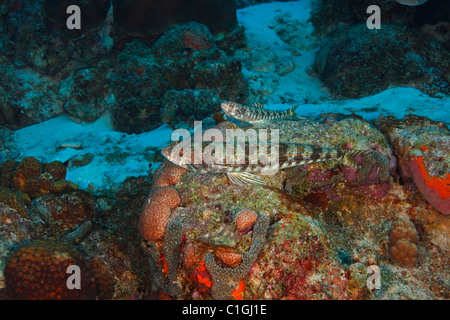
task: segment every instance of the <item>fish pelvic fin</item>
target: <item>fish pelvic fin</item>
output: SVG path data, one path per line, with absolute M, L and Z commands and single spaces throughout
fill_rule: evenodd
M 232 183 L 240 185 L 259 185 L 264 186 L 267 184 L 257 175 L 245 172 L 241 172 L 237 173 L 238 172 L 233 172 L 231 173 L 227 173 L 227 175 Z

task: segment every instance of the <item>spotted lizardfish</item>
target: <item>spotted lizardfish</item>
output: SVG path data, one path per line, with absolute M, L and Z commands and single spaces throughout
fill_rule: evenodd
M 296 115 L 295 111 L 298 107 L 297 105 L 293 106 L 287 110 L 283 111 L 278 111 L 265 109 L 263 104 L 254 104 L 250 106 L 245 106 L 238 103 L 233 102 L 229 101 L 225 101 L 220 105 L 223 111 L 226 115 L 235 119 L 242 122 L 254 124 L 262 123 L 268 120 L 273 120 L 290 117 Z
M 269 146 L 271 155 L 277 154 L 277 162 L 269 161 L 264 156 L 260 157 L 254 152 L 250 153 L 251 147 L 237 148 L 235 143 L 236 150 L 226 150 L 227 145 L 223 143 L 219 143 L 215 145 L 214 152 L 203 142 L 201 150 L 209 150 L 201 155 L 196 154 L 193 146 L 180 148 L 181 142 L 175 142 L 162 149 L 163 156 L 175 164 L 184 168 L 201 173 L 225 173 L 234 184 L 248 184 L 267 185 L 260 176 L 274 174 L 279 170 L 309 164 L 321 162 L 337 162 L 348 166 L 355 167 L 359 166 L 354 162 L 354 156 L 365 153 L 367 151 L 357 150 L 346 150 L 336 149 L 305 144 L 283 143 L 279 143 L 275 146 Z M 231 153 L 231 157 L 227 158 Z

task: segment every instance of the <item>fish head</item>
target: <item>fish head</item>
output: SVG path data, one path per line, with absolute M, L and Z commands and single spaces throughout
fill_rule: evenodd
M 179 166 L 184 168 L 188 168 L 187 166 L 187 162 L 185 158 L 185 153 L 183 148 L 179 148 L 181 142 L 177 141 L 174 142 L 168 146 L 164 147 L 161 151 L 162 155 L 168 160 L 173 163 Z
M 228 116 L 234 118 L 238 120 L 241 118 L 244 113 L 243 106 L 237 103 L 230 101 L 226 101 L 221 104 L 222 111 Z

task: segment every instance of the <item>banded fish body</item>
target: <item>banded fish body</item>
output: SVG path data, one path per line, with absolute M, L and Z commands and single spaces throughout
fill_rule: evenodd
M 336 149 L 306 144 L 280 143 L 273 147 L 278 153 L 276 159 L 269 160 L 254 153 L 250 153 L 251 148 L 248 145 L 243 153 L 238 150 L 233 150 L 233 156 L 232 161 L 226 161 L 226 145 L 221 146 L 225 150 L 219 158 L 216 153 L 211 156 L 202 154 L 202 159 L 197 163 L 194 162 L 194 148 L 191 149 L 191 155 L 190 159 L 185 157 L 184 153 L 175 148 L 179 144 L 176 142 L 162 150 L 164 157 L 175 164 L 190 170 L 202 173 L 226 173 L 232 182 L 238 184 L 254 184 L 265 185 L 264 180 L 259 176 L 274 174 L 280 170 L 320 162 L 335 162 L 354 167 L 358 166 L 354 160 L 354 156 L 367 152 L 362 150 L 348 150 Z M 273 148 L 269 145 L 266 150 L 270 151 Z M 268 158 L 272 155 L 268 153 Z
M 251 106 L 245 106 L 241 104 L 229 101 L 226 101 L 221 104 L 221 107 L 224 113 L 233 118 L 242 122 L 254 124 L 265 123 L 263 122 L 273 120 L 280 119 L 290 117 L 296 115 L 295 111 L 298 107 L 297 105 L 293 106 L 287 110 L 283 111 L 269 110 L 264 108 L 264 105 L 260 104 L 255 104 Z

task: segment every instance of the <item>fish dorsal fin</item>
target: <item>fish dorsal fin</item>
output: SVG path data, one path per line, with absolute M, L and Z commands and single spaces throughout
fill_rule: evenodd
M 295 105 L 291 107 L 288 109 L 288 114 L 292 116 L 295 115 L 296 115 L 296 110 L 298 107 L 298 105 Z
M 265 109 L 265 104 L 259 103 L 253 103 L 251 106 L 254 108 L 261 109 Z
M 231 173 L 227 173 L 227 175 L 232 183 L 240 185 L 249 185 L 247 184 L 260 185 L 265 186 L 266 184 L 258 175 L 250 174 L 252 173 L 243 172 L 241 173 L 233 172 Z

